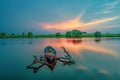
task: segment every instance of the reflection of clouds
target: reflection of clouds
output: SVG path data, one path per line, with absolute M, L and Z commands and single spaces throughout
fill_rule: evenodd
M 77 67 L 76 70 L 76 75 L 80 77 L 81 80 L 120 80 L 120 74 L 119 73 L 109 72 L 108 70 L 104 69 L 95 69 L 94 67 L 94 69 L 87 66 L 87 67 L 83 65 L 81 65 Z
M 102 69 L 101 68 L 98 72 L 102 74 L 108 74 L 110 73 L 106 70 Z
M 112 47 L 110 47 L 106 48 L 105 45 L 101 45 L 103 46 L 93 43 L 94 39 L 95 38 L 90 38 L 76 39 L 71 39 L 73 38 L 69 39 L 63 38 L 58 38 L 60 39 L 56 38 L 57 39 L 53 38 L 52 39 L 51 38 L 47 38 L 43 39 L 41 41 L 41 39 L 36 43 L 38 44 L 33 47 L 37 50 L 39 50 L 43 51 L 43 49 L 47 46 L 51 46 L 56 49 L 57 53 L 61 53 L 57 55 L 64 55 L 63 50 L 62 51 L 61 46 L 64 46 L 68 51 L 69 49 L 70 53 L 76 56 L 79 56 L 81 59 L 85 57 L 81 54 L 82 51 L 86 51 L 86 50 L 94 52 L 100 54 L 98 53 L 109 55 L 116 56 L 116 52 L 112 50 Z M 104 44 L 107 44 L 107 42 L 104 42 Z
M 109 74 L 109 72 L 107 70 L 103 69 L 96 69 L 93 71 L 92 72 L 103 74 Z M 87 66 L 81 65 L 80 64 L 77 68 L 78 70 L 82 70 L 86 71 L 87 70 L 91 72 L 91 68 L 90 70 Z
M 117 54 L 115 52 L 106 48 L 100 47 L 95 45 L 91 45 L 87 44 L 89 45 L 83 45 L 83 49 L 90 50 L 90 51 L 99 52 L 105 54 L 110 54 L 115 56 Z
M 78 69 L 83 70 L 88 70 L 88 68 L 86 66 L 82 65 L 81 65 L 77 67 Z
M 49 45 L 53 46 L 55 49 L 60 49 L 61 46 L 63 46 L 68 50 L 69 50 L 75 54 L 77 55 L 80 54 L 81 51 L 86 50 L 93 51 L 98 53 L 98 52 L 103 54 L 107 54 L 115 56 L 116 54 L 116 52 L 107 48 L 101 46 L 95 45 L 97 44 L 92 44 L 90 41 L 90 39 L 86 39 L 88 38 L 81 40 L 83 41 L 79 41 L 79 39 L 67 39 L 63 38 L 64 39 L 45 39 L 43 44 L 42 42 L 42 48 L 44 48 Z M 41 47 L 41 43 L 36 47 L 40 47 L 39 48 Z M 77 42 L 74 41 L 76 40 Z

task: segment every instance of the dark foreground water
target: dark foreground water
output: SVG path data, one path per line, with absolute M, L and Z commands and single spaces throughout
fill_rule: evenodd
M 101 38 L 100 40 L 98 39 L 96 40 L 92 38 L 74 39 L 64 39 L 66 38 L 60 39 L 51 39 L 47 38 L 45 39 L 0 39 L 0 80 L 120 80 L 120 38 Z M 32 70 L 26 70 L 26 66 L 31 63 L 33 59 L 33 55 L 44 55 L 43 50 L 47 45 L 51 45 L 52 46 L 56 49 L 58 57 L 59 56 L 64 56 L 63 50 L 59 47 L 64 46 L 70 52 L 76 62 L 75 65 L 67 66 L 63 66 L 61 62 L 57 62 L 57 64 L 55 67 L 53 74 L 47 66 L 42 67 L 38 72 L 39 73 L 34 74 Z

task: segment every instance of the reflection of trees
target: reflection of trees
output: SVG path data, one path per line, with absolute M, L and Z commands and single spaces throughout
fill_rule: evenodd
M 99 37 L 97 38 L 96 38 L 93 40 L 97 43 L 101 42 L 101 38 Z
M 78 44 L 82 43 L 82 39 L 68 39 L 67 42 L 75 44 Z
M 0 34 L 0 38 L 6 38 L 6 33 L 5 32 L 1 32 Z
M 33 43 L 32 39 L 31 41 L 30 39 L 28 42 L 29 45 L 32 45 Z
M 5 46 L 7 44 L 5 42 L 1 42 L 0 45 Z
M 85 39 L 81 38 L 83 39 L 75 38 L 68 38 L 70 39 L 66 38 L 67 39 L 64 38 L 60 39 L 48 39 L 43 41 L 45 42 L 41 42 L 40 40 L 41 44 L 37 44 L 37 48 L 38 48 L 42 45 L 44 47 L 50 45 L 51 45 L 57 49 L 58 51 L 60 47 L 63 46 L 68 49 L 72 52 L 76 54 L 75 55 L 81 54 L 80 53 L 81 51 L 86 50 L 87 50 L 103 54 L 115 56 L 117 53 L 116 51 L 112 50 L 108 49 L 110 48 L 105 48 L 104 46 L 100 46 L 91 42 L 95 41 L 94 40 L 94 39 L 87 38 Z M 105 42 L 106 44 L 108 43 L 106 42 Z

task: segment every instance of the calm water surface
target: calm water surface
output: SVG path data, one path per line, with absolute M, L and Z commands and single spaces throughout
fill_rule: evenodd
M 0 80 L 120 80 L 120 38 L 101 38 L 100 40 L 96 40 L 93 38 L 73 39 L 68 39 L 62 38 L 58 39 L 52 38 L 51 39 L 47 38 L 42 39 L 38 38 L 40 39 L 0 39 Z M 49 45 L 52 46 L 56 49 L 57 53 L 57 56 L 64 56 L 63 50 L 59 47 L 64 46 L 70 52 L 76 62 L 75 65 L 67 66 L 63 66 L 61 62 L 57 62 L 57 64 L 55 67 L 53 74 L 47 66 L 42 67 L 35 75 L 32 71 L 33 70 L 26 70 L 26 66 L 30 64 L 31 63 L 33 59 L 33 55 L 44 55 L 43 49 L 47 46 Z

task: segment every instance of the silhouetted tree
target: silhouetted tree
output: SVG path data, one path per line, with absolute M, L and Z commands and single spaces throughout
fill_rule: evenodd
M 78 30 L 72 30 L 71 33 L 72 38 L 73 37 L 78 37 L 76 38 L 82 37 L 82 32 Z
M 88 33 L 86 32 L 82 32 L 82 34 L 86 35 Z
M 15 37 L 15 33 L 11 33 L 11 37 L 14 38 Z
M 66 34 L 65 34 L 67 38 L 70 38 L 71 36 L 71 32 L 69 31 L 67 31 Z
M 23 39 L 25 37 L 25 33 L 23 31 L 22 35 Z
M 32 38 L 33 37 L 33 33 L 32 32 L 28 32 L 28 35 L 27 33 L 28 38 Z
M 57 36 L 55 37 L 60 37 L 61 35 L 60 31 L 59 33 L 58 31 L 55 35 Z
M 97 30 L 94 34 L 95 37 L 101 37 L 101 35 L 102 33 L 98 31 Z
M 3 38 L 7 37 L 5 32 L 1 32 L 0 35 L 1 38 Z

